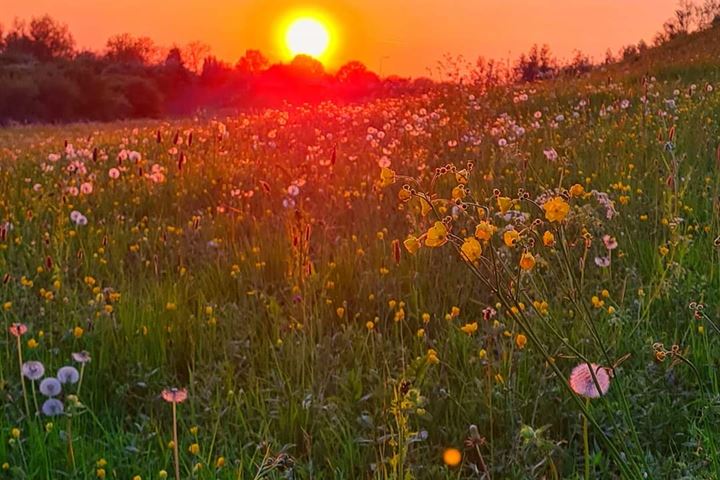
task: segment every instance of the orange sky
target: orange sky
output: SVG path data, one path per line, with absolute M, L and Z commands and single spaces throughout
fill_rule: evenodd
M 166 46 L 200 40 L 210 45 L 217 56 L 234 63 L 247 48 L 259 48 L 271 57 L 280 55 L 276 27 L 288 12 L 298 9 L 317 9 L 334 19 L 337 36 L 331 64 L 337 65 L 351 59 L 359 59 L 375 70 L 386 74 L 423 75 L 446 53 L 461 54 L 468 58 L 483 56 L 499 59 L 514 58 L 534 43 L 548 43 L 555 54 L 562 58 L 570 57 L 574 49 L 579 49 L 601 59 L 608 46 L 615 51 L 621 46 L 642 39 L 650 40 L 672 13 L 677 0 L 298 0 L 0 0 L 0 22 L 7 28 L 15 17 L 23 18 L 48 13 L 69 25 L 79 47 L 100 50 L 109 36 L 124 32 L 152 37 L 157 43 Z

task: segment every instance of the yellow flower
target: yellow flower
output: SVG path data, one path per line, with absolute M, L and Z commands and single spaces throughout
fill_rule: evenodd
M 439 359 L 437 355 L 437 352 L 433 349 L 429 349 L 426 356 L 428 363 L 432 364 L 436 364 L 439 363 Z
M 513 201 L 508 197 L 497 197 L 497 204 L 499 209 L 501 213 L 505 213 L 512 207 Z
M 517 345 L 518 349 L 523 349 L 525 346 L 527 342 L 527 337 L 523 334 L 518 334 L 515 339 L 516 347 Z
M 20 438 L 21 432 L 22 431 L 18 428 L 14 428 L 11 430 L 11 434 L 12 438 L 16 439 L 16 440 Z
M 200 447 L 198 443 L 192 443 L 188 448 L 189 453 L 190 453 L 193 455 L 198 455 L 200 451 Z
M 474 323 L 469 323 L 464 325 L 459 329 L 470 336 L 478 330 L 478 323 L 476 322 L 472 322 Z
M 464 199 L 466 195 L 466 191 L 464 187 L 460 186 L 457 186 L 452 189 L 451 196 L 453 200 L 460 200 Z
M 570 196 L 575 197 L 580 197 L 584 195 L 585 191 L 584 187 L 580 184 L 575 184 L 570 188 L 569 192 Z
M 97 469 L 96 470 L 96 477 L 102 480 L 106 478 L 106 472 L 104 468 L 99 468 Z
M 336 309 L 336 313 L 339 318 L 343 318 L 345 313 L 345 309 L 343 307 L 339 307 Z
M 513 247 L 520 237 L 519 233 L 515 230 L 513 229 L 509 229 L 504 232 L 503 236 L 503 240 L 506 246 L 511 247 Z
M 487 221 L 481 221 L 476 227 L 475 232 L 475 236 L 480 240 L 485 241 L 489 241 L 497 229 L 498 228 Z
M 469 174 L 467 170 L 465 169 L 461 169 L 463 170 L 456 171 L 455 176 L 457 182 L 464 185 L 468 183 L 468 178 Z
M 549 231 L 545 231 L 543 235 L 543 244 L 548 247 L 551 247 L 555 245 L 555 237 L 553 233 Z
M 31 338 L 27 343 L 28 348 L 33 349 L 37 348 L 39 345 L 39 343 L 33 338 Z
M 432 210 L 432 206 L 430 202 L 424 197 L 420 197 L 421 207 L 421 215 L 424 217 L 428 215 Z
M 396 179 L 396 173 L 392 170 L 384 166 L 381 170 L 380 178 L 382 187 L 386 187 L 395 183 Z
M 543 204 L 546 219 L 551 222 L 562 222 L 566 217 L 569 212 L 570 206 L 562 197 L 557 196 L 548 201 Z
M 12 308 L 12 302 L 8 301 L 3 304 L 3 310 L 8 311 Z
M 666 256 L 669 252 L 669 250 L 667 246 L 663 245 L 659 247 L 658 251 L 661 256 Z
M 367 321 L 366 323 L 366 327 L 368 331 L 372 331 L 374 329 L 375 325 L 373 321 Z
M 398 195 L 399 200 L 405 202 L 411 199 L 412 197 L 412 193 L 408 190 L 403 188 L 399 190 Z
M 536 265 L 536 261 L 532 253 L 526 251 L 522 255 L 519 263 L 521 268 L 526 271 L 530 270 Z
M 165 470 L 160 470 L 158 475 L 160 479 L 164 479 L 168 478 L 168 472 Z
M 469 237 L 464 240 L 461 250 L 467 261 L 472 262 L 476 262 L 481 256 L 482 252 L 482 248 L 479 241 L 473 237 Z
M 217 458 L 216 463 L 216 468 L 220 468 L 224 467 L 225 463 L 225 458 L 221 456 Z
M 427 231 L 427 236 L 425 240 L 425 244 L 430 247 L 439 247 L 445 244 L 448 240 L 448 231 L 444 223 L 438 221 Z
M 81 338 L 83 335 L 84 331 L 82 327 L 78 326 L 75 326 L 73 330 L 73 336 L 77 339 Z
M 420 249 L 421 245 L 420 241 L 414 235 L 409 235 L 406 240 L 404 240 L 403 244 L 408 252 L 411 254 L 414 254 Z
M 462 453 L 457 449 L 453 448 L 449 448 L 444 451 L 443 456 L 443 460 L 445 464 L 451 467 L 454 467 L 460 464 L 462 460 Z
M 421 317 L 424 324 L 428 324 L 430 321 L 431 317 L 429 313 L 423 313 Z

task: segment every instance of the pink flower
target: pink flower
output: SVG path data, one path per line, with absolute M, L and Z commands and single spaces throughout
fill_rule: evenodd
M 608 250 L 613 250 L 617 248 L 618 244 L 615 238 L 609 235 L 604 235 L 603 237 L 603 241 L 605 245 Z
M 611 261 L 610 257 L 603 257 L 599 256 L 594 259 L 596 265 L 601 268 L 606 268 L 610 266 L 611 262 Z
M 608 369 L 595 363 L 591 363 L 589 368 L 587 363 L 581 363 L 574 368 L 570 376 L 569 382 L 570 386 L 575 393 L 582 396 L 590 398 L 597 398 L 605 394 L 608 390 L 610 386 L 611 377 Z M 593 379 L 592 371 L 595 374 Z
M 26 325 L 21 323 L 14 323 L 9 327 L 9 331 L 13 336 L 18 337 L 20 337 L 26 333 L 28 329 Z
M 82 194 L 88 195 L 92 193 L 93 189 L 93 185 L 89 182 L 86 182 L 81 185 L 80 190 Z
M 172 403 L 181 403 L 187 399 L 187 390 L 185 389 L 169 388 L 171 389 L 164 389 L 162 392 L 162 398 L 166 401 Z
M 108 172 L 109 177 L 113 179 L 116 179 L 120 177 L 120 170 L 116 168 L 112 167 Z

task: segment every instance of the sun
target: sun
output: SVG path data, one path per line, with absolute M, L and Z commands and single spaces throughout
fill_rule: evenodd
M 318 59 L 326 53 L 330 45 L 331 37 L 328 27 L 321 21 L 315 18 L 308 17 L 294 19 L 287 28 L 285 35 L 285 43 L 290 53 L 294 56 L 302 54 L 311 56 Z

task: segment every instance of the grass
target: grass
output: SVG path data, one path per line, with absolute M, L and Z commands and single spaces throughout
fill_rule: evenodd
M 714 65 L 674 59 L 663 66 L 656 61 L 612 76 L 514 87 L 475 97 L 472 86 L 445 85 L 429 96 L 396 98 L 349 106 L 290 107 L 231 118 L 21 127 L 0 130 L 0 221 L 9 223 L 0 246 L 2 316 L 0 458 L 4 478 L 161 478 L 174 476 L 172 406 L 159 396 L 166 387 L 188 388 L 188 399 L 177 405 L 180 478 L 399 478 L 718 478 L 717 369 L 720 271 L 717 141 L 720 131 L 718 72 Z M 50 376 L 82 350 L 90 352 L 77 405 L 69 395 L 77 386 L 67 385 L 61 397 L 73 419 L 36 415 L 30 393 L 30 417 L 25 412 L 15 339 L 7 330 L 15 321 L 28 325 L 21 342 L 24 360 L 41 360 Z M 587 401 L 573 393 L 566 382 L 574 366 L 589 361 L 609 368 L 624 357 L 605 396 Z M 546 198 L 574 185 L 607 194 L 618 214 L 610 219 L 597 194 L 567 196 L 570 212 L 561 222 L 549 222 L 541 208 Z M 452 228 L 448 244 L 411 253 L 401 245 L 409 233 L 419 237 L 448 214 Z M 498 229 L 476 262 L 468 262 L 460 249 L 484 214 Z M 449 197 L 459 181 L 452 173 L 437 175 L 435 169 L 450 164 L 459 170 L 473 162 L 463 213 Z M 404 184 L 438 196 L 427 216 L 420 211 L 421 199 L 397 200 Z M 528 216 L 502 214 L 496 200 L 496 188 Z M 603 235 L 618 239 L 608 268 L 599 268 L 593 259 L 607 255 Z M 510 224 L 520 233 L 519 246 L 507 247 L 501 237 Z M 457 447 L 463 456 L 457 467 L 443 463 L 443 451 Z M 535 267 L 522 272 L 517 264 L 523 251 L 533 252 Z M 383 188 L 378 165 L 387 162 L 395 175 Z M 73 210 L 88 218 L 85 227 L 70 221 Z M 555 246 L 542 244 L 545 230 L 555 233 Z M 74 195 L 84 182 L 92 184 L 92 193 Z M 552 147 L 559 155 L 553 162 L 543 153 Z M 691 301 L 705 306 L 696 316 Z M 74 467 L 67 449 L 72 437 Z

